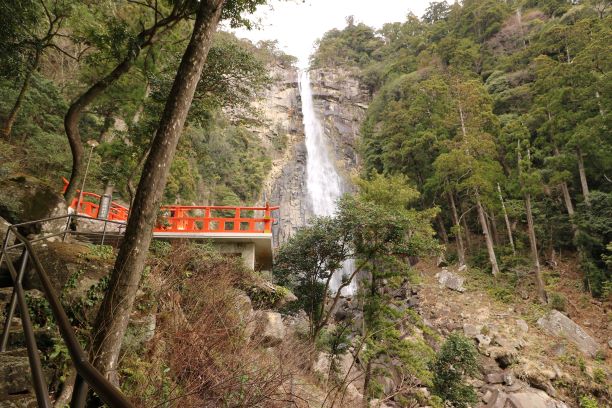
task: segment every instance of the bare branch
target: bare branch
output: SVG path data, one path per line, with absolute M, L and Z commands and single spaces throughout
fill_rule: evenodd
M 79 61 L 79 58 L 76 57 L 67 52 L 60 47 L 53 43 L 49 43 L 48 45 L 47 43 L 47 47 L 52 48 L 59 52 L 76 61 Z
M 51 14 L 48 9 L 47 5 L 46 5 L 44 0 L 39 0 L 40 3 L 43 8 L 49 22 L 49 25 L 52 26 L 53 24 Z

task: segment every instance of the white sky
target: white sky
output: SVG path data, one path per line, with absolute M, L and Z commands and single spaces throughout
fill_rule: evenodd
M 235 31 L 238 37 L 247 38 L 254 42 L 262 40 L 278 40 L 281 49 L 287 53 L 298 57 L 300 67 L 306 67 L 308 63 L 308 57 L 313 51 L 313 43 L 327 31 L 333 28 L 342 28 L 346 26 L 345 18 L 350 15 L 355 16 L 356 22 L 362 22 L 375 28 L 380 28 L 385 23 L 403 21 L 410 11 L 420 17 L 431 0 L 270 0 L 268 5 L 260 6 L 254 16 L 255 20 L 260 18 L 261 28 L 250 31 L 242 29 Z

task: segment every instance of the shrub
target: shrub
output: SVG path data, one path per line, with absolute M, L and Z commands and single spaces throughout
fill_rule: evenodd
M 434 362 L 430 365 L 433 372 L 433 392 L 454 407 L 461 408 L 465 408 L 478 401 L 476 393 L 472 387 L 463 383 L 464 376 L 475 374 L 478 368 L 477 357 L 477 351 L 472 341 L 462 335 L 457 333 L 453 333 L 448 338 L 441 348 Z
M 585 396 L 580 397 L 579 400 L 580 408 L 597 408 L 599 407 L 598 403 L 596 399 L 590 396 L 585 395 Z
M 551 308 L 559 311 L 564 312 L 566 311 L 566 300 L 564 296 L 558 293 L 551 293 L 549 298 L 550 306 Z
M 167 257 L 153 259 L 149 280 L 158 302 L 157 325 L 155 337 L 139 355 L 130 354 L 122 368 L 124 386 L 137 406 L 167 406 L 220 407 L 257 406 L 276 407 L 275 402 L 287 399 L 282 387 L 296 367 L 293 357 L 303 359 L 306 353 L 290 341 L 285 341 L 271 352 L 260 346 L 262 339 L 256 332 L 252 336 L 253 317 L 243 298 L 244 292 L 236 289 L 246 286 L 252 275 L 239 258 L 225 257 L 208 247 L 200 245 L 182 245 L 171 248 Z

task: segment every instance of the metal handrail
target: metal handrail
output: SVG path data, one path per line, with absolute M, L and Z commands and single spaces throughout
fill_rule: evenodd
M 77 372 L 77 380 L 70 407 L 83 407 L 85 402 L 86 388 L 82 385 L 89 385 L 105 403 L 111 407 L 124 408 L 132 408 L 133 406 L 120 390 L 108 381 L 89 361 L 79 342 L 52 284 L 30 241 L 18 232 L 18 227 L 26 225 L 64 218 L 68 218 L 67 226 L 75 215 L 69 215 L 13 225 L 8 228 L 0 256 L 0 264 L 6 263 L 14 283 L 11 299 L 0 343 L 0 351 L 5 351 L 7 343 L 11 321 L 17 305 L 19 307 L 28 355 L 29 363 L 32 374 L 32 382 L 38 405 L 42 408 L 51 407 L 46 383 L 31 322 L 23 288 L 22 282 L 28 263 L 31 263 L 41 282 L 43 291 L 49 304 L 61 336 L 67 347 L 70 357 Z M 8 250 L 23 247 L 19 272 L 15 269 Z M 12 246 L 8 245 L 12 233 L 19 243 Z

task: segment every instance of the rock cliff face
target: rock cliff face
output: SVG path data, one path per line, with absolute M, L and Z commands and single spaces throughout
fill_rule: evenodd
M 307 211 L 305 196 L 306 149 L 304 143 L 304 136 L 298 80 L 298 72 L 296 68 L 288 68 L 276 67 L 272 71 L 273 83 L 257 104 L 263 119 L 261 125 L 256 131 L 260 133 L 260 137 L 263 143 L 269 143 L 273 149 L 272 168 L 265 185 L 262 201 L 280 206 L 280 210 L 272 214 L 279 221 L 273 228 L 274 241 L 276 245 L 283 242 L 300 226 L 304 224 Z
M 279 221 L 273 230 L 275 246 L 281 244 L 291 236 L 297 228 L 305 224 L 311 213 L 307 192 L 306 179 L 306 169 L 307 153 L 304 141 L 303 119 L 297 69 L 278 69 L 272 73 L 276 80 L 258 105 L 265 119 L 261 131 L 264 140 L 283 141 L 273 160 L 273 167 L 268 179 L 263 199 L 281 207 L 275 216 Z M 350 172 L 358 167 L 359 162 L 356 152 L 356 143 L 358 139 L 360 126 L 365 114 L 369 100 L 369 93 L 361 87 L 358 80 L 347 71 L 338 69 L 319 69 L 311 71 L 315 110 L 323 126 L 333 145 L 337 168 L 346 182 L 345 190 L 350 191 Z
M 339 68 L 324 68 L 311 71 L 311 78 L 315 108 L 324 126 L 325 134 L 330 137 L 335 151 L 337 168 L 347 181 L 351 172 L 359 166 L 359 159 L 356 152 L 357 142 L 359 138 L 359 131 L 370 100 L 370 95 L 367 89 L 363 88 L 358 79 L 350 71 Z

